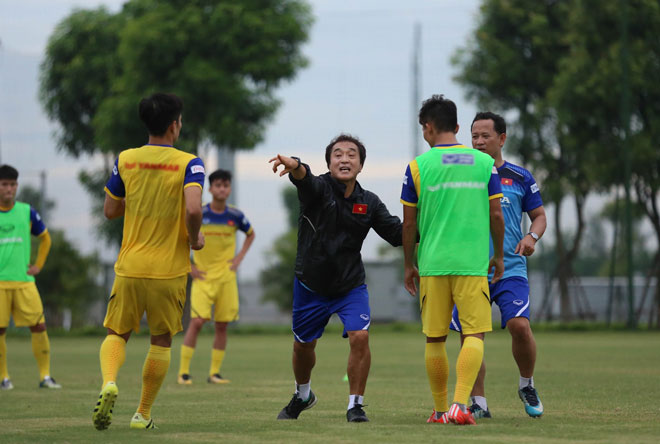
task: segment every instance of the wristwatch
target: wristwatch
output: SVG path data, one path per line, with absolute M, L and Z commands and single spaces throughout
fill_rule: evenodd
M 539 236 L 535 233 L 532 231 L 530 231 L 526 234 L 529 235 L 536 241 L 540 240 L 539 239 Z

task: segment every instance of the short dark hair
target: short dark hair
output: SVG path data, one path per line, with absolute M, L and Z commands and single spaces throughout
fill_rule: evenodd
M 506 125 L 505 121 L 503 117 L 493 112 L 488 111 L 486 112 L 478 112 L 475 116 L 471 125 L 471 130 L 475 121 L 482 120 L 492 120 L 494 124 L 494 129 L 497 134 L 506 134 Z
M 454 132 L 457 125 L 457 109 L 455 103 L 441 95 L 433 95 L 432 97 L 424 101 L 419 112 L 419 122 L 422 126 L 427 123 L 431 123 L 437 131 L 444 132 Z
M 183 102 L 178 96 L 168 93 L 156 93 L 141 100 L 139 104 L 139 116 L 147 128 L 150 135 L 157 136 L 163 136 L 173 121 L 177 121 L 183 110 Z
M 331 140 L 327 147 L 325 151 L 325 159 L 328 166 L 330 165 L 330 161 L 332 149 L 336 143 L 347 141 L 353 143 L 357 146 L 360 159 L 360 164 L 363 165 L 366 159 L 366 149 L 363 143 L 356 137 L 349 134 L 342 133 Z
M 17 180 L 19 174 L 17 170 L 11 166 L 5 164 L 0 166 L 0 180 Z
M 232 178 L 232 176 L 231 172 L 226 170 L 220 169 L 218 169 L 209 175 L 208 179 L 209 183 L 209 185 L 212 185 L 214 181 L 218 180 L 231 182 Z

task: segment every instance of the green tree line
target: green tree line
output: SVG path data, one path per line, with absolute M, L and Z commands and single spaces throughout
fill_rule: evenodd
M 635 204 L 651 224 L 657 245 L 660 245 L 660 212 L 658 208 L 658 192 L 660 188 L 660 156 L 657 143 L 660 126 L 660 85 L 655 79 L 660 78 L 660 4 L 655 0 L 603 1 L 593 0 L 485 0 L 482 4 L 475 28 L 469 43 L 455 54 L 453 59 L 460 72 L 455 78 L 479 106 L 508 116 L 512 125 L 506 149 L 519 157 L 543 185 L 546 204 L 554 208 L 554 219 L 549 223 L 555 239 L 553 276 L 557 281 L 560 295 L 561 319 L 566 321 L 575 318 L 567 283 L 576 276 L 575 264 L 584 245 L 587 223 L 585 213 L 587 198 L 594 193 L 614 194 L 624 183 L 624 154 L 628 151 L 632 160 L 632 182 Z M 570 202 L 577 215 L 576 227 L 570 227 L 563 216 L 563 202 Z M 660 281 L 660 250 L 655 250 L 648 273 Z M 627 77 L 630 94 L 630 116 L 622 117 L 624 81 Z M 653 323 L 660 326 L 660 286 L 656 286 Z M 627 47 L 623 46 L 623 34 L 627 35 Z M 631 128 L 627 138 L 623 137 L 627 126 Z M 625 28 L 624 16 L 630 24 Z

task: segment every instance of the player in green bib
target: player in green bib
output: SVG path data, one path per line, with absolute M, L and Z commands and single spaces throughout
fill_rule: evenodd
M 15 201 L 18 184 L 18 171 L 9 165 L 1 165 L 0 170 L 0 389 L 9 390 L 14 387 L 8 374 L 7 362 L 6 331 L 12 316 L 17 327 L 30 327 L 33 351 L 40 373 L 40 388 L 61 388 L 50 375 L 50 347 L 41 300 L 34 278 L 42 269 L 51 246 L 51 238 L 39 214 L 28 204 Z M 39 237 L 40 241 L 37 257 L 34 264 L 30 264 L 31 236 Z
M 503 254 L 504 221 L 500 204 L 501 187 L 493 159 L 488 155 L 458 143 L 456 136 L 458 130 L 456 106 L 453 102 L 441 96 L 435 96 L 424 102 L 419 114 L 424 136 L 431 149 L 410 162 L 405 174 L 401 198 L 404 207 L 403 240 L 405 269 L 404 276 L 406 289 L 415 297 L 417 290 L 415 279 L 420 280 L 420 306 L 423 330 L 426 337 L 425 362 L 434 402 L 434 410 L 427 422 L 436 423 L 476 424 L 466 405 L 482 361 L 484 333 L 492 330 L 487 275 L 490 268 L 495 268 L 493 282 L 497 281 L 504 271 Z M 448 405 L 447 386 L 449 367 L 445 344 L 454 305 L 458 306 L 465 340 L 457 361 L 457 379 L 452 406 Z M 420 238 L 417 256 L 419 269 L 414 266 L 415 241 L 418 231 Z M 489 259 L 489 233 L 493 237 L 494 257 Z

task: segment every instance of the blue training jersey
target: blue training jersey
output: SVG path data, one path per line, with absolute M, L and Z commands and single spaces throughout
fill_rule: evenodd
M 504 251 L 504 261 L 505 269 L 502 279 L 516 276 L 527 278 L 527 260 L 525 256 L 514 254 L 515 248 L 526 233 L 522 233 L 521 225 L 523 214 L 543 205 L 538 186 L 530 172 L 524 168 L 505 161 L 503 165 L 497 169 L 499 174 L 503 196 L 500 201 L 505 222 Z M 491 237 L 490 244 L 490 255 L 495 254 Z M 489 281 L 493 276 L 492 272 L 488 277 Z

